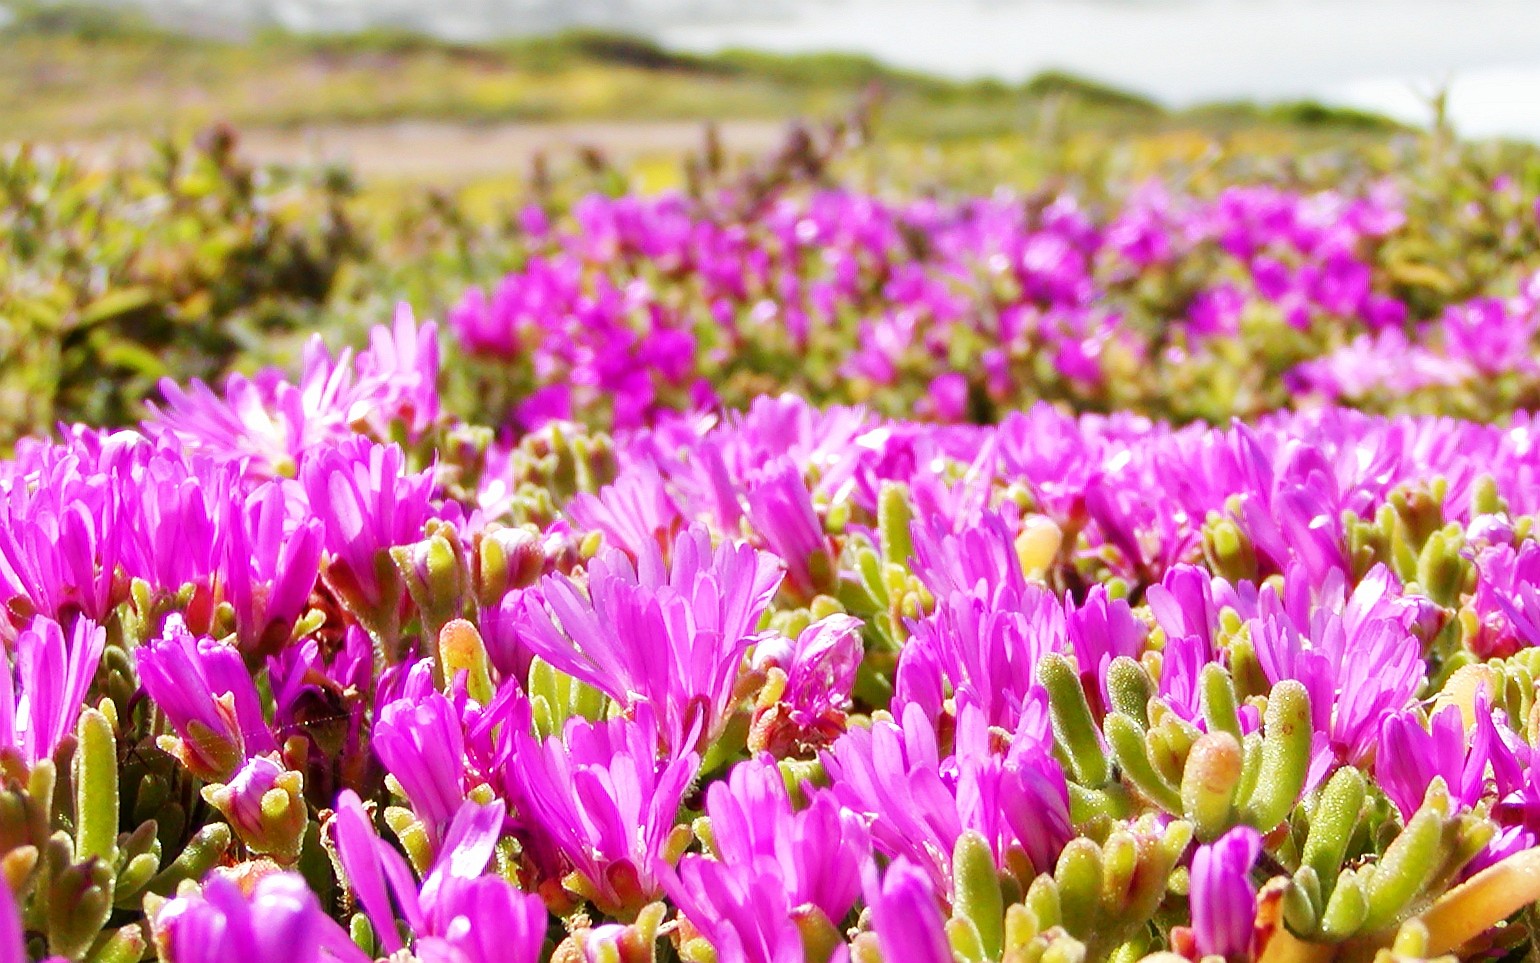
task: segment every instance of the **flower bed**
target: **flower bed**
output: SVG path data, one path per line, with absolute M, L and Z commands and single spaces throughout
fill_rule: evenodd
M 70 426 L 0 464 L 0 631 L 12 664 L 0 685 L 0 959 L 365 961 L 877 961 L 1167 959 L 1347 960 L 1530 952 L 1528 908 L 1540 895 L 1540 783 L 1534 781 L 1540 640 L 1540 425 L 1512 407 L 1533 390 L 1534 287 L 1477 294 L 1421 321 L 1384 266 L 1402 219 L 1396 198 L 1235 188 L 1208 202 L 1148 190 L 1107 221 L 1062 200 L 887 203 L 843 192 L 716 219 L 678 199 L 585 201 L 571 229 L 528 214 L 529 258 L 491 294 L 472 292 L 440 329 L 403 309 L 356 354 L 310 343 L 299 371 L 167 384 L 137 431 Z M 1374 394 L 1482 417 L 1369 413 L 1330 404 Z M 1190 420 L 1206 411 L 1252 415 L 1229 425 Z

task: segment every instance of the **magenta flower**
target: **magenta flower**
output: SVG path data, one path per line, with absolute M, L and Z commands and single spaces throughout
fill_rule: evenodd
M 1049 869 L 1073 833 L 1068 814 L 1068 790 L 1061 770 L 1043 746 L 1043 715 L 1028 717 L 1003 756 L 994 750 L 996 739 L 978 708 L 966 704 L 959 710 L 955 756 L 941 758 L 935 730 L 918 704 L 905 707 L 901 725 L 886 720 L 874 722 L 871 729 L 851 729 L 821 758 L 832 780 L 832 792 L 844 807 L 870 816 L 874 848 L 892 858 L 903 857 L 929 871 L 936 893 L 949 891 L 951 880 L 950 858 L 958 838 L 966 829 L 980 832 L 990 844 L 998 866 L 1006 866 L 1012 852 L 1026 857 L 1039 872 Z
M 126 513 L 121 517 L 123 565 L 127 575 L 145 580 L 154 588 L 172 595 L 189 584 L 208 590 L 210 577 L 220 566 L 220 533 L 224 504 L 239 480 L 229 466 L 218 465 L 205 458 L 191 459 L 179 451 L 148 450 L 148 446 L 139 446 L 135 463 L 112 474 L 110 483 L 120 487 Z
M 493 876 L 471 877 L 451 872 L 444 875 L 436 891 L 429 892 L 428 884 L 424 884 L 424 927 L 412 950 L 418 963 L 537 963 L 541 960 L 549 916 L 540 896 L 520 891 L 504 879 Z
M 993 512 L 985 512 L 977 525 L 971 525 L 961 531 L 955 531 L 947 519 L 936 517 L 926 522 L 916 521 L 913 527 L 914 560 L 912 570 L 939 600 L 960 592 L 965 596 L 980 592 L 983 598 L 991 598 L 1002 588 L 1018 593 L 1027 585 L 1014 549 L 1014 534 L 1003 517 Z
M 789 750 L 800 745 L 820 745 L 843 730 L 859 663 L 863 654 L 860 620 L 844 615 L 831 615 L 809 625 L 794 642 L 781 636 L 770 636 L 756 644 L 752 664 L 757 671 L 783 673 L 784 681 L 773 703 L 766 705 L 763 693 L 752 724 L 751 747 L 757 740 L 777 755 L 776 748 Z
M 869 870 L 865 879 L 866 900 L 872 911 L 871 929 L 876 935 L 884 960 L 906 963 L 953 963 L 954 957 L 945 930 L 945 920 L 930 880 L 924 871 L 902 857 L 891 863 L 878 886 L 875 867 Z
M 303 410 L 299 404 L 284 404 L 300 400 L 281 376 L 254 381 L 235 372 L 228 377 L 219 393 L 200 380 L 192 379 L 185 388 L 170 378 L 163 378 L 159 386 L 164 405 L 149 403 L 150 415 L 145 427 L 153 434 L 162 434 L 190 448 L 205 450 L 219 458 L 243 465 L 243 471 L 256 477 L 292 476 L 303 448 L 318 439 L 307 436 Z M 279 391 L 264 390 L 263 380 Z
M 301 468 L 301 479 L 311 507 L 323 525 L 324 546 L 329 557 L 326 576 L 347 597 L 384 621 L 395 614 L 384 610 L 393 602 L 391 587 L 396 576 L 385 552 L 391 547 L 416 543 L 433 511 L 429 501 L 434 485 L 432 472 L 406 473 L 403 451 L 394 445 L 377 445 L 357 436 L 311 453 Z
M 441 694 L 434 691 L 421 700 L 403 698 L 390 702 L 381 709 L 372 736 L 372 745 L 386 769 L 399 783 L 424 827 L 431 845 L 436 851 L 449 824 L 464 803 L 466 788 L 465 742 L 463 723 L 453 704 Z
M 21 616 L 43 615 L 64 620 L 77 611 L 98 622 L 105 620 L 114 603 L 113 581 L 124 552 L 122 519 L 128 514 L 122 487 L 106 476 L 82 474 L 76 457 L 66 456 L 24 477 L 0 484 L 0 603 Z
M 1502 766 L 1500 739 L 1488 700 L 1484 694 L 1476 699 L 1474 708 L 1475 724 L 1468 738 L 1459 706 L 1448 705 L 1433 715 L 1426 728 L 1417 713 L 1404 712 L 1386 717 L 1381 727 L 1374 771 L 1377 782 L 1408 821 L 1421 805 L 1434 777 L 1441 777 L 1454 800 L 1470 808 L 1488 792 L 1488 766 Z
M 725 542 L 713 550 L 707 529 L 696 525 L 679 536 L 667 565 L 660 549 L 647 548 L 634 565 L 621 549 L 605 549 L 589 565 L 586 597 L 575 582 L 565 576 L 549 576 L 540 583 L 544 604 L 528 594 L 523 614 L 529 629 L 524 639 L 532 650 L 556 668 L 588 683 L 629 708 L 646 701 L 654 707 L 670 746 L 693 747 L 695 740 L 712 738 L 728 714 L 739 669 L 762 614 L 781 579 L 776 559 L 740 543 Z
M 894 711 L 900 713 L 908 703 L 918 703 L 933 720 L 939 717 L 948 688 L 958 701 L 968 701 L 980 708 L 990 724 L 1014 731 L 1034 689 L 1036 665 L 1045 655 L 1064 649 L 1067 633 L 1063 605 L 1048 591 L 1038 584 L 1025 584 L 1015 591 L 1002 589 L 991 599 L 956 591 L 938 599 L 933 613 L 909 624 L 913 639 L 902 648 L 895 677 Z
M 107 632 L 88 619 L 78 618 L 67 639 L 59 623 L 39 615 L 18 635 L 12 647 L 14 664 L 0 671 L 0 744 L 14 748 L 29 767 L 53 756 L 63 738 L 72 734 L 103 652 Z
M 435 325 L 416 326 L 409 307 L 401 305 L 391 327 L 377 326 L 371 332 L 371 346 L 355 360 L 350 349 L 334 357 L 317 334 L 306 343 L 302 353 L 303 369 L 297 384 L 289 382 L 281 371 L 267 368 L 251 378 L 238 374 L 229 375 L 221 393 L 194 379 L 185 390 L 168 377 L 159 383 L 165 407 L 153 405 L 145 427 L 153 436 L 174 439 L 178 444 L 239 465 L 250 478 L 292 477 L 309 451 L 343 441 L 367 426 L 380 439 L 391 438 L 391 423 L 402 422 L 413 440 L 438 418 L 437 379 L 439 364 Z
M 959 422 L 964 420 L 968 413 L 969 387 L 966 377 L 960 373 L 952 372 L 938 376 L 931 381 L 927 398 L 922 400 L 919 410 L 920 414 L 927 414 L 942 422 Z
M 805 958 L 802 937 L 792 914 L 796 911 L 774 875 L 736 867 L 702 857 L 686 856 L 676 871 L 664 876 L 670 896 L 688 920 L 712 946 L 720 963 L 799 963 Z
M 235 958 L 253 963 L 368 963 L 368 957 L 354 945 L 345 931 L 324 912 L 314 892 L 297 873 L 274 873 L 260 879 L 246 896 L 237 884 L 216 874 L 207 879 L 197 894 L 179 896 L 166 903 L 155 917 L 156 942 L 162 959 L 170 963 L 224 963 Z
M 1347 559 L 1341 517 L 1344 506 L 1335 472 L 1320 449 L 1295 442 L 1277 459 L 1283 462 L 1266 490 L 1244 491 L 1241 495 L 1242 511 L 1240 521 L 1260 555 L 1271 561 L 1278 571 L 1286 571 L 1299 564 L 1313 584 L 1323 584 L 1333 570 L 1347 570 Z M 1237 426 L 1236 433 L 1245 434 L 1245 429 Z
M 835 924 L 845 917 L 860 896 L 860 873 L 871 856 L 870 834 L 862 818 L 840 806 L 828 790 L 812 790 L 808 807 L 794 812 L 780 770 L 768 762 L 750 760 L 736 766 L 725 782 L 716 782 L 708 792 L 707 811 L 712 819 L 713 840 L 719 859 L 730 865 L 765 867 L 773 862 L 792 907 L 814 906 Z
M 408 437 L 415 440 L 438 421 L 440 405 L 437 385 L 440 363 L 436 324 L 429 322 L 418 327 L 411 306 L 403 301 L 397 305 L 391 327 L 378 325 L 370 330 L 370 347 L 358 355 L 355 367 L 359 378 L 349 415 L 349 422 L 365 421 L 378 439 L 390 438 L 390 422 L 398 421 L 405 427 Z
M 1426 674 L 1421 642 L 1412 631 L 1422 613 L 1416 602 L 1403 598 L 1388 571 L 1381 565 L 1369 573 L 1349 597 L 1339 569 L 1323 583 L 1312 583 L 1302 567 L 1290 569 L 1285 599 L 1269 588 L 1260 595 L 1257 617 L 1249 621 L 1250 633 L 1259 661 L 1270 683 L 1292 678 L 1304 684 L 1310 695 L 1315 729 L 1327 738 L 1312 772 L 1313 780 L 1324 776 L 1333 763 L 1321 755 L 1328 751 L 1337 762 L 1362 763 L 1372 758 L 1384 719 L 1410 706 Z M 1312 584 L 1321 584 L 1316 600 L 1310 599 Z
M 539 741 L 524 728 L 504 723 L 511 746 L 503 778 L 529 839 L 528 846 L 556 880 L 564 877 L 569 868 L 582 878 L 583 893 L 606 915 L 629 915 L 662 893 L 660 875 L 664 850 L 682 799 L 699 767 L 699 757 L 690 751 L 658 759 L 661 730 L 649 703 L 637 705 L 634 719 L 620 718 L 598 723 L 570 719 L 563 735 Z
M 1256 615 L 1256 586 L 1248 581 L 1234 587 L 1197 566 L 1178 565 L 1166 570 L 1161 583 L 1147 588 L 1146 599 L 1156 623 L 1166 634 L 1158 692 L 1170 707 L 1188 721 L 1198 720 L 1201 711 L 1200 678 L 1203 667 L 1218 660 L 1219 614 L 1224 607 L 1233 608 L 1243 619 Z M 1242 724 L 1249 731 L 1256 711 L 1250 706 L 1242 708 Z
M 1065 604 L 1065 624 L 1070 648 L 1074 652 L 1083 678 L 1096 682 L 1104 699 L 1107 666 L 1118 656 L 1137 658 L 1144 648 L 1146 628 L 1133 613 L 1126 599 L 1114 599 L 1109 596 L 1104 585 L 1098 584 L 1091 588 L 1084 603 L 1078 607 L 1067 597 Z
M 346 882 L 358 898 L 381 946 L 391 955 L 406 949 L 397 924 L 396 907 L 413 935 L 412 955 L 419 960 L 447 963 L 535 963 L 539 959 L 548 920 L 540 897 L 520 892 L 506 880 L 494 875 L 483 875 L 495 851 L 505 817 L 501 802 L 483 806 L 467 800 L 459 807 L 445 835 L 441 851 L 419 885 L 402 855 L 376 835 L 370 816 L 355 793 L 348 789 L 340 795 L 331 828 Z
M 350 351 L 335 359 L 317 334 L 307 341 L 302 353 L 303 370 L 298 384 L 291 384 L 278 369 L 266 369 L 251 379 L 237 373 L 229 375 L 220 394 L 195 378 L 185 391 L 170 378 L 162 379 L 159 386 L 166 403 L 164 409 L 152 404 L 145 427 L 153 436 L 174 438 L 181 445 L 242 466 L 243 472 L 253 478 L 292 477 L 306 451 L 353 434 L 348 419 L 353 379 Z
M 1178 565 L 1166 570 L 1159 584 L 1150 586 L 1146 592 L 1146 600 L 1156 621 L 1169 639 L 1196 637 L 1211 643 L 1218 628 L 1221 605 L 1228 601 L 1220 596 L 1234 594 L 1223 590 L 1229 587 L 1205 569 L 1194 565 Z M 1215 582 L 1224 587 L 1216 594 Z
M 328 646 L 325 654 L 314 636 L 287 647 L 267 661 L 269 683 L 274 705 L 274 731 L 284 743 L 298 736 L 308 743 L 311 752 L 330 755 L 340 746 L 344 757 L 360 757 L 365 713 L 373 707 L 368 700 L 357 696 L 373 691 L 373 649 L 366 633 L 356 625 L 348 627 L 337 646 Z
M 1505 544 L 1492 545 L 1476 553 L 1477 583 L 1471 606 L 1480 621 L 1480 631 L 1471 646 L 1478 655 L 1486 658 L 1510 656 L 1522 648 L 1540 645 L 1540 544 L 1530 541 L 1517 549 Z
M 299 773 L 287 771 L 272 754 L 251 757 L 226 784 L 214 784 L 203 789 L 202 796 L 223 815 L 240 838 L 253 853 L 272 856 L 290 866 L 298 857 L 308 822 L 308 810 L 301 794 L 302 778 Z
M 146 693 L 165 716 L 177 736 L 163 736 L 157 741 L 195 775 L 209 782 L 226 782 L 250 756 L 278 751 L 277 743 L 263 715 L 261 698 L 237 649 L 208 638 L 194 638 L 179 615 L 168 616 L 163 635 L 135 651 L 140 681 Z
M 787 958 L 788 947 L 801 945 L 795 917 L 817 910 L 828 926 L 838 926 L 860 897 L 861 877 L 871 858 L 871 840 L 862 818 L 840 807 L 829 791 L 815 791 L 809 808 L 794 812 L 781 773 L 771 761 L 760 759 L 739 763 L 725 780 L 712 784 L 706 802 L 716 859 L 687 854 L 674 872 L 665 872 L 663 878 L 668 894 L 723 957 L 766 963 Z
M 1190 901 L 1192 928 L 1199 953 L 1204 956 L 1219 956 L 1231 959 L 1249 959 L 1257 910 L 1256 902 L 1257 890 L 1250 877 L 1251 870 L 1261 850 L 1261 836 L 1251 827 L 1242 826 L 1231 830 L 1214 843 L 1199 846 L 1192 860 Z
M 580 492 L 566 507 L 566 512 L 580 528 L 601 532 L 608 544 L 621 548 L 633 559 L 640 559 L 643 554 L 658 549 L 666 552 L 686 523 L 678 505 L 669 492 L 663 476 L 651 466 L 637 466 L 622 472 L 611 485 L 605 486 L 596 496 Z
M 299 516 L 301 508 L 291 496 L 293 487 L 270 481 L 259 486 L 250 494 L 233 493 L 226 511 L 223 554 L 219 568 L 222 592 L 235 612 L 237 637 L 244 652 L 271 654 L 287 643 L 295 622 L 304 615 L 318 578 L 322 553 L 322 525 L 316 518 Z
M 747 484 L 747 514 L 752 527 L 763 539 L 768 548 L 786 563 L 787 581 L 799 598 L 809 600 L 818 594 L 832 591 L 836 575 L 834 558 L 829 540 L 815 511 L 811 495 L 798 468 L 784 461 L 761 472 Z

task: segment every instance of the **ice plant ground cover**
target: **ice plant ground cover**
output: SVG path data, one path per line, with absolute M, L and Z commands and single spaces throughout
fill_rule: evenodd
M 1104 216 L 1068 198 L 893 201 L 839 189 L 711 210 L 682 198 L 590 198 L 567 221 L 526 210 L 522 267 L 433 324 L 404 307 L 351 350 L 312 341 L 297 371 L 166 383 L 135 430 L 73 425 L 22 443 L 0 469 L 0 744 L 0 960 L 174 961 L 809 961 L 1352 960 L 1528 956 L 1540 891 L 1540 539 L 1540 423 L 1522 409 L 1540 387 L 1534 198 L 1498 181 L 1469 222 L 1503 225 L 1460 281 L 1406 267 L 1406 199 L 1386 185 L 1327 192 L 1239 186 L 1208 198 L 1150 186 Z

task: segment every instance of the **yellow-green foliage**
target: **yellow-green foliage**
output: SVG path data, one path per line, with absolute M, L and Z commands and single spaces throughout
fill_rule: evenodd
M 196 150 L 163 143 L 148 163 L 96 170 L 67 156 L 29 147 L 7 149 L 0 159 L 0 439 L 49 427 L 59 419 L 121 423 L 136 416 L 139 402 L 162 374 L 212 377 L 242 352 L 257 351 L 328 297 L 341 261 L 359 244 L 343 208 L 349 189 L 344 179 L 309 179 L 251 169 L 235 159 L 228 133 L 214 130 Z

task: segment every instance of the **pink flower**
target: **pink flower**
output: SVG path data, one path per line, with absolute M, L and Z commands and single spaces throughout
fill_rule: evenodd
M 902 857 L 891 863 L 878 886 L 875 867 L 868 871 L 865 881 L 866 898 L 872 912 L 872 929 L 875 933 L 884 959 L 906 963 L 953 963 L 954 957 L 945 930 L 945 921 L 930 881 L 924 871 Z
M 1251 881 L 1250 872 L 1261 850 L 1261 835 L 1250 827 L 1242 826 L 1231 830 L 1214 843 L 1199 846 L 1192 860 L 1190 901 L 1192 926 L 1199 953 L 1204 956 L 1249 959 L 1256 916 L 1256 887 Z
M 570 719 L 563 734 L 540 742 L 522 726 L 505 723 L 509 749 L 503 779 L 529 838 L 529 848 L 549 860 L 552 856 L 581 875 L 587 896 L 607 915 L 633 913 L 662 893 L 663 852 L 684 795 L 699 768 L 699 758 L 692 750 L 658 759 L 660 727 L 648 703 L 637 706 L 634 719 L 618 718 L 599 723 Z M 557 866 L 552 873 L 558 880 L 567 874 Z
M 849 913 L 860 893 L 860 879 L 870 860 L 870 840 L 862 819 L 841 808 L 827 791 L 815 792 L 809 808 L 794 813 L 780 771 L 768 760 L 750 760 L 736 766 L 725 781 L 715 782 L 708 792 L 707 806 L 716 858 L 685 855 L 676 871 L 665 871 L 663 880 L 670 897 L 717 951 L 719 959 L 766 963 L 802 960 L 802 941 L 796 918 L 816 913 L 824 926 L 835 927 Z
M 324 912 L 314 892 L 297 873 L 276 873 L 261 878 L 246 896 L 237 884 L 217 875 L 211 876 L 197 894 L 179 896 L 166 903 L 155 917 L 155 928 L 162 959 L 172 963 L 224 963 L 235 958 L 253 963 L 368 963 L 368 957 L 354 945 L 346 932 Z
M 411 544 L 420 539 L 424 523 L 434 514 L 430 501 L 434 486 L 433 472 L 407 473 L 402 449 L 394 445 L 378 445 L 356 436 L 313 452 L 301 466 L 301 481 L 313 511 L 322 523 L 324 546 L 328 555 L 327 576 L 351 602 L 372 610 L 376 618 L 387 619 L 395 613 L 387 611 L 400 596 L 399 579 L 385 554 L 390 547 Z
M 597 688 L 626 707 L 652 704 L 671 746 L 686 748 L 684 740 L 711 739 L 726 718 L 742 658 L 753 641 L 757 624 L 781 577 L 775 558 L 741 543 L 725 542 L 713 550 L 707 529 L 698 525 L 680 534 L 667 564 L 660 548 L 648 546 L 635 563 L 620 549 L 604 549 L 588 566 L 587 596 L 566 576 L 547 576 L 540 585 L 544 605 L 532 594 L 526 596 L 527 645 L 554 667 Z
M 342 793 L 331 828 L 346 882 L 356 895 L 382 946 L 391 955 L 404 950 L 394 908 L 398 906 L 412 933 L 412 957 L 428 963 L 538 963 L 548 918 L 540 897 L 519 891 L 499 875 L 484 875 L 501 833 L 505 813 L 501 802 L 483 806 L 466 800 L 455 813 L 438 856 L 419 885 L 401 855 L 376 835 L 368 812 L 351 789 Z
M 161 710 L 177 736 L 161 736 L 161 744 L 195 775 L 207 781 L 226 781 L 252 755 L 277 751 L 278 745 L 263 715 L 261 697 L 237 649 L 208 638 L 194 638 L 179 615 L 168 616 L 163 635 L 136 650 L 136 661 L 141 683 L 147 695 Z
M 967 703 L 959 709 L 954 756 L 940 757 L 936 732 L 917 704 L 905 707 L 901 724 L 877 720 L 870 729 L 851 729 L 821 758 L 832 780 L 832 792 L 845 808 L 870 815 L 874 848 L 892 858 L 903 857 L 929 871 L 936 893 L 949 891 L 951 880 L 950 857 L 963 830 L 979 831 L 990 844 L 998 866 L 1015 850 L 1040 871 L 1048 871 L 1074 832 L 1068 814 L 1068 791 L 1062 771 L 1047 753 L 1046 714 L 1029 715 L 1004 754 L 996 751 L 997 740 L 977 708 Z
M 29 767 L 52 757 L 60 742 L 72 733 L 103 652 L 107 632 L 88 619 L 78 618 L 66 642 L 65 632 L 57 622 L 39 615 L 19 634 L 12 648 L 15 666 L 0 665 L 0 733 L 2 744 L 15 748 Z
M 465 799 L 466 770 L 464 729 L 458 713 L 449 699 L 434 691 L 422 699 L 400 698 L 382 707 L 372 737 L 372 745 L 385 767 L 400 784 L 425 830 L 431 847 L 436 851 L 451 821 Z

